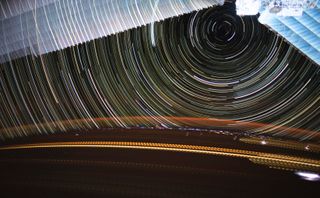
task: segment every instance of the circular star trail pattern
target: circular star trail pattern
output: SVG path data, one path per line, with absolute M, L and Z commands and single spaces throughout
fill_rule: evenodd
M 236 15 L 231 4 L 192 13 L 89 42 L 84 44 L 38 57 L 30 56 L 1 65 L 0 80 L 0 124 L 2 137 L 25 135 L 36 132 L 47 133 L 71 129 L 90 129 L 113 126 L 128 127 L 140 124 L 134 117 L 148 118 L 142 124 L 148 126 L 160 125 L 165 126 L 181 127 L 181 124 L 167 118 L 174 117 L 211 118 L 251 123 L 265 123 L 251 132 L 293 136 L 297 138 L 310 138 L 316 135 L 320 129 L 320 67 L 307 59 L 275 33 L 258 23 L 257 17 L 240 17 Z M 313 131 L 307 135 L 291 133 L 281 128 L 283 126 L 290 128 L 300 128 Z

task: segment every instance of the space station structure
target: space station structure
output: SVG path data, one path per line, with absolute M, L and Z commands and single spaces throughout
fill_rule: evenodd
M 240 15 L 255 15 L 259 13 L 262 14 L 264 13 L 273 14 L 277 16 L 300 16 L 302 15 L 304 10 L 316 8 L 319 0 L 236 0 L 237 14 Z
M 210 7 L 224 4 L 225 0 L 112 0 L 3 0 L 0 3 L 0 63 L 2 63 L 28 55 L 32 55 L 36 56 L 60 50 L 87 42 L 95 39 L 122 32 L 129 29 L 138 27 L 173 17 Z M 236 0 L 237 15 L 255 15 L 259 14 L 259 21 L 284 38 L 312 60 L 320 66 L 320 0 Z
M 162 20 L 210 7 L 224 4 L 224 0 L 0 0 L 0 63 L 2 63 L 32 54 L 36 56 L 60 50 L 96 39 Z
M 237 14 L 240 15 L 259 15 L 258 21 L 286 39 L 291 44 L 296 47 L 299 51 L 311 59 L 316 64 L 320 65 L 320 0 L 236 0 Z

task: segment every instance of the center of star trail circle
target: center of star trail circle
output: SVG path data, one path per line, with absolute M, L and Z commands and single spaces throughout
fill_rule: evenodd
M 227 45 L 235 38 L 236 34 L 240 34 L 242 32 L 236 31 L 240 28 L 237 28 L 237 22 L 236 18 L 237 16 L 228 15 L 228 14 L 221 13 L 221 16 L 219 13 L 219 16 L 215 15 L 211 16 L 208 16 L 208 20 L 205 20 L 205 22 L 204 26 L 206 26 L 205 35 L 208 39 L 209 42 L 214 44 L 215 43 L 222 45 Z
M 252 72 L 253 72 L 262 60 L 258 60 L 252 52 L 260 46 L 263 39 L 268 36 L 268 40 L 271 41 L 277 38 L 275 35 L 267 31 L 263 32 L 258 30 L 262 28 L 255 18 L 249 17 L 242 18 L 236 15 L 229 6 L 225 6 L 214 9 L 216 10 L 207 10 L 201 11 L 191 15 L 188 19 L 184 20 L 185 24 L 182 28 L 182 30 L 188 32 L 187 36 L 187 40 L 178 41 L 181 46 L 189 49 L 185 52 L 190 52 L 189 58 L 190 57 L 194 58 L 193 65 L 200 71 L 213 80 L 227 83 L 231 81 L 237 81 L 245 79 Z M 273 47 L 273 42 L 263 44 Z M 261 54 L 267 53 L 267 49 L 262 49 Z M 251 62 L 256 59 L 255 63 Z
M 225 42 L 231 41 L 230 40 L 235 33 L 234 32 L 233 27 L 231 23 L 227 21 L 223 21 L 223 22 L 216 24 L 216 26 L 214 30 L 213 29 L 213 34 L 210 36 L 215 36 L 216 34 L 216 38 L 220 41 Z

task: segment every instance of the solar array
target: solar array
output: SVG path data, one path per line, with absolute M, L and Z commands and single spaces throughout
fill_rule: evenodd
M 0 63 L 31 54 L 39 55 L 59 50 L 95 39 L 121 32 L 128 29 L 142 26 L 157 21 L 216 5 L 222 5 L 224 1 L 220 0 L 139 0 L 71 0 L 44 0 L 40 1 L 28 0 L 7 0 L 0 2 L 2 8 L 0 18 L 1 22 L 0 35 Z

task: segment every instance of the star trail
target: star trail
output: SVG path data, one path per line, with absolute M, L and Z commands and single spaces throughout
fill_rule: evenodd
M 301 140 L 319 138 L 320 122 L 320 67 L 308 59 L 281 37 L 259 23 L 256 16 L 237 17 L 233 4 L 227 3 L 223 6 L 218 6 L 168 19 L 57 51 L 38 56 L 31 55 L 0 64 L 0 137 L 5 138 L 42 133 L 51 133 L 76 129 L 97 129 L 107 127 L 131 127 L 142 126 L 153 127 L 157 126 L 168 127 L 200 127 L 201 123 L 210 123 L 205 128 L 222 127 L 228 129 L 233 129 L 244 123 L 251 126 L 248 132 L 255 134 L 266 134 L 296 138 Z M 182 121 L 178 118 L 190 118 Z M 196 119 L 205 119 L 200 122 Z M 209 120 L 216 119 L 215 123 Z

